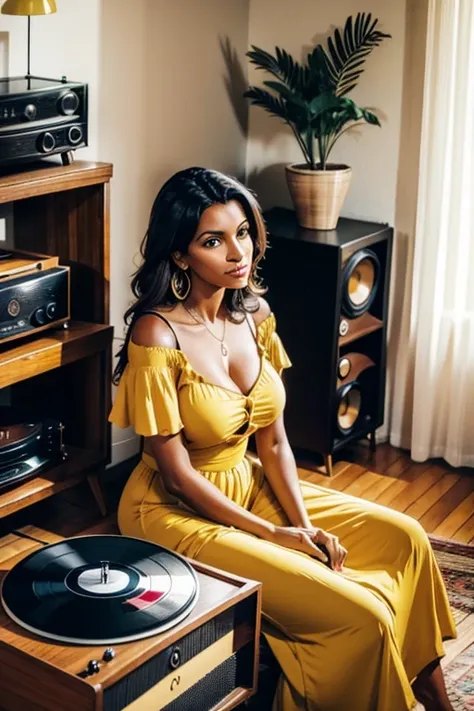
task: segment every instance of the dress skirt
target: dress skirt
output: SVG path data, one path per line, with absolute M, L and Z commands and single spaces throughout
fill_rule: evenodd
M 301 491 L 312 524 L 338 536 L 341 543 L 348 551 L 344 572 L 339 574 L 306 554 L 290 550 L 237 529 L 217 524 L 201 517 L 165 490 L 153 459 L 145 453 L 124 488 L 119 507 L 119 527 L 123 534 L 153 541 L 192 559 L 263 583 L 263 631 L 283 671 L 274 702 L 274 711 L 405 711 L 417 705 L 410 685 L 420 671 L 433 660 L 444 655 L 442 640 L 456 636 L 455 628 L 443 582 L 427 536 L 420 524 L 409 516 L 368 501 L 301 481 Z M 238 465 L 224 471 L 204 471 L 200 472 L 233 501 L 260 517 L 279 525 L 290 525 L 259 468 L 245 458 Z

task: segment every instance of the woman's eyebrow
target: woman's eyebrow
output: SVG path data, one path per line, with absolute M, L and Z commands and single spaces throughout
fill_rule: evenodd
M 212 235 L 221 236 L 225 233 L 221 230 L 207 230 L 202 233 L 196 238 L 196 241 L 199 241 L 203 236 L 208 235 Z M 246 218 L 243 222 L 238 225 L 237 230 L 241 228 L 244 224 L 250 222 Z

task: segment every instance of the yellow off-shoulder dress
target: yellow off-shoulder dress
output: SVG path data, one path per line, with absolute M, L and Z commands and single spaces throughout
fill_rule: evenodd
M 345 574 L 337 573 L 307 555 L 277 545 L 237 529 L 201 518 L 164 489 L 155 460 L 145 453 L 131 475 L 121 497 L 118 516 L 121 533 L 154 541 L 193 559 L 263 583 L 263 631 L 283 671 L 273 708 L 282 711 L 405 711 L 416 706 L 410 683 L 429 662 L 444 655 L 442 640 L 455 636 L 455 628 L 441 576 L 427 537 L 421 526 L 411 517 L 379 505 L 302 481 L 301 489 L 312 524 L 338 536 L 348 551 Z M 291 364 L 275 329 L 275 319 L 272 313 L 257 327 L 257 342 L 261 363 L 258 378 L 247 395 L 212 384 L 192 369 L 183 351 L 171 348 L 138 346 L 131 341 L 128 351 L 129 360 L 119 386 L 110 420 L 121 428 L 133 425 L 138 435 L 169 435 L 182 431 L 193 467 L 236 503 L 278 525 L 289 525 L 262 472 L 246 458 L 248 436 L 275 421 L 284 408 L 285 394 L 280 373 Z

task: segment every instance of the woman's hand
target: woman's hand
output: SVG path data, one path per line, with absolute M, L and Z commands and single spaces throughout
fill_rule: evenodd
M 324 563 L 329 563 L 331 568 L 339 572 L 341 572 L 347 554 L 347 550 L 339 544 L 339 540 L 337 536 L 330 534 L 319 528 L 287 527 L 276 526 L 270 537 L 271 541 L 287 548 L 303 552 L 319 560 Z M 329 556 L 329 562 L 326 555 L 317 544 L 321 544 L 325 546 Z

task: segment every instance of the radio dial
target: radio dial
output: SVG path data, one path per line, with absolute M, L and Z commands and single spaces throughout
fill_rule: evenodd
M 39 306 L 33 313 L 31 317 L 31 321 L 33 326 L 40 326 L 45 325 L 47 321 L 47 317 L 45 308 Z
M 39 148 L 42 152 L 47 153 L 51 152 L 56 146 L 56 141 L 54 137 L 50 132 L 46 132 L 40 137 L 39 142 Z
M 35 105 L 31 103 L 30 103 L 28 104 L 27 104 L 24 110 L 24 114 L 25 116 L 28 120 L 32 120 L 36 117 L 37 109 Z
M 65 115 L 71 115 L 75 113 L 79 106 L 80 101 L 78 95 L 73 91 L 67 91 L 60 96 L 59 101 L 59 111 Z
M 52 321 L 54 318 L 56 314 L 57 305 L 56 302 L 51 302 L 46 305 L 46 307 L 45 312 L 48 319 Z
M 70 144 L 75 145 L 81 142 L 83 138 L 83 132 L 81 126 L 71 126 L 68 131 L 68 140 Z

